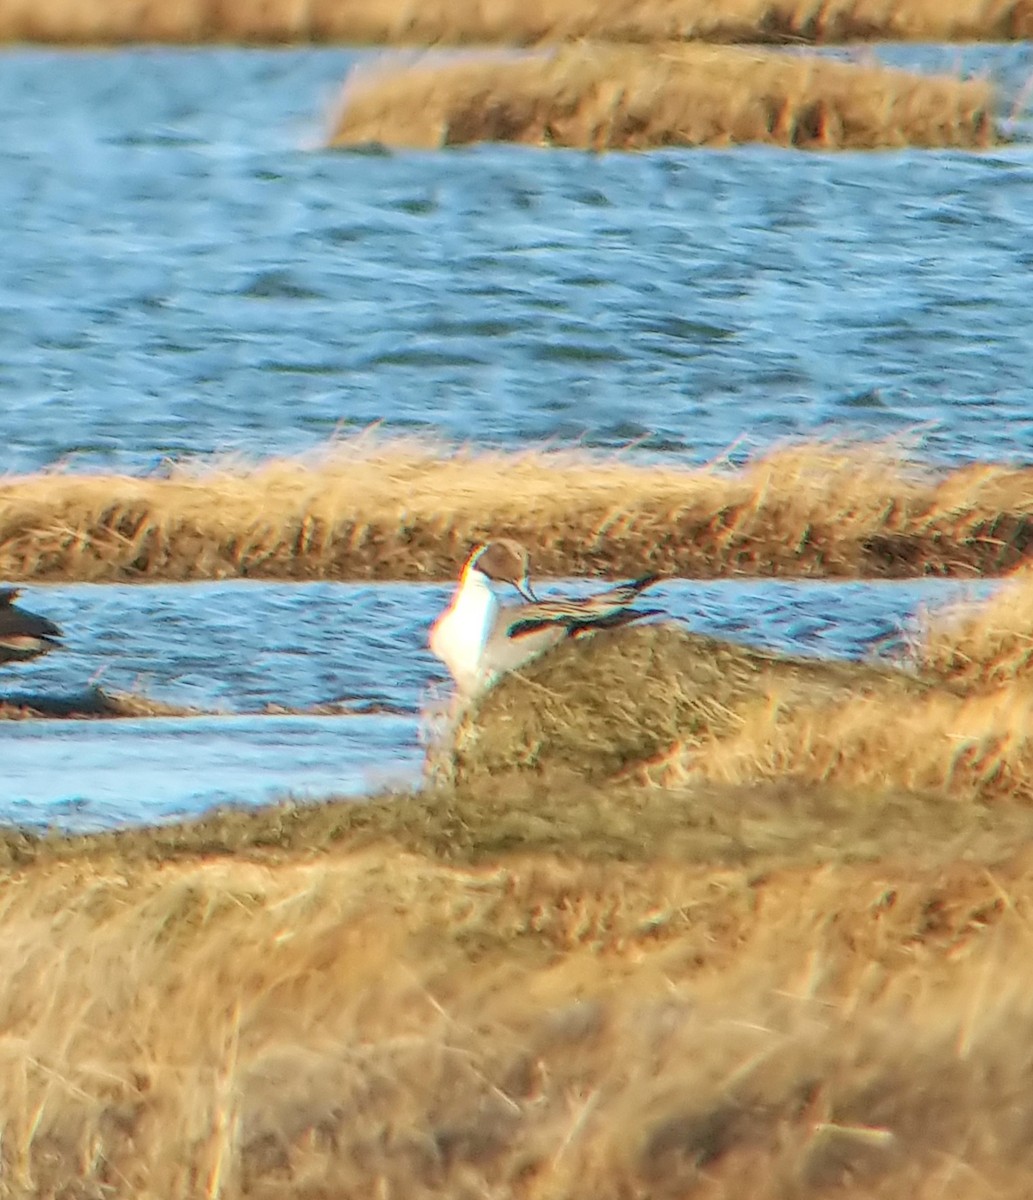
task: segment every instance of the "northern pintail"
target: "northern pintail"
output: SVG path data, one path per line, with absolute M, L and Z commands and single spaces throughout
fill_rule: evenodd
M 529 585 L 529 552 L 513 539 L 497 539 L 475 548 L 464 566 L 452 604 L 433 625 L 428 642 L 432 651 L 448 667 L 460 692 L 468 697 L 480 692 L 504 674 L 522 666 L 565 639 L 659 614 L 662 610 L 629 608 L 641 592 L 659 578 L 653 573 L 584 597 L 539 600 Z M 496 594 L 496 584 L 511 584 L 521 596 L 523 603 L 503 605 Z
M 0 593 L 0 665 L 31 660 L 60 645 L 61 629 L 48 619 L 29 612 L 13 604 L 19 593 L 19 589 L 1 588 Z

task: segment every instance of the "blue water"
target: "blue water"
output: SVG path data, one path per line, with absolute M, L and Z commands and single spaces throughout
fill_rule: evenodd
M 0 679 L 0 698 L 68 696 L 95 684 L 209 711 L 214 715 L 125 721 L 0 721 L 0 817 L 26 824 L 84 828 L 197 814 L 217 803 L 258 803 L 286 795 L 359 794 L 418 780 L 422 758 L 421 713 L 448 698 L 444 669 L 425 649 L 428 626 L 448 599 L 449 588 L 435 585 L 278 584 L 235 582 L 162 586 L 80 585 L 29 589 L 23 603 L 65 627 L 66 648 Z M 903 654 L 925 609 L 986 596 L 994 584 L 933 581 L 904 583 L 694 582 L 673 579 L 653 588 L 649 597 L 687 628 L 787 652 L 842 657 Z M 542 585 L 541 592 L 584 590 L 583 582 Z M 319 715 L 327 708 L 358 715 Z
M 56 827 L 86 832 L 123 825 L 196 816 L 217 806 L 362 795 L 392 787 L 411 787 L 419 778 L 422 749 L 414 740 L 412 721 L 392 716 L 332 721 L 324 718 L 268 715 L 259 717 L 168 718 L 116 721 L 5 722 L 0 734 L 4 782 L 0 784 L 0 820 L 30 828 Z
M 83 53 L 18 49 L 0 52 L 0 204 L 5 242 L 0 264 L 0 471 L 29 470 L 56 463 L 147 471 L 164 457 L 233 450 L 255 456 L 305 450 L 336 432 L 381 421 L 385 429 L 509 446 L 540 442 L 618 446 L 695 462 L 736 444 L 741 453 L 793 435 L 915 433 L 921 453 L 940 460 L 1027 458 L 1033 438 L 1033 287 L 1033 149 L 1026 144 L 988 152 L 806 154 L 757 148 L 605 155 L 492 145 L 443 153 L 344 153 L 319 148 L 344 75 L 362 57 L 344 50 L 142 50 Z M 1028 44 L 957 51 L 909 47 L 879 53 L 928 67 L 988 71 L 1001 79 L 1008 109 L 1033 68 Z
M 628 446 L 631 457 L 695 463 L 733 447 L 739 456 L 788 437 L 817 434 L 910 435 L 917 454 L 938 462 L 1029 460 L 1033 441 L 1033 145 L 1027 141 L 985 153 L 800 154 L 759 148 L 604 156 L 493 145 L 443 153 L 328 152 L 320 147 L 344 77 L 364 56 L 344 50 L 139 49 L 82 53 L 0 50 L 0 474 L 56 467 L 152 472 L 167 458 L 230 452 L 253 457 L 307 451 L 335 434 L 379 422 L 385 431 L 501 446 Z M 65 696 L 94 683 L 211 711 L 211 716 L 116 722 L 0 722 L 0 819 L 84 829 L 198 813 L 216 803 L 363 793 L 419 776 L 421 708 L 442 694 L 442 670 L 423 648 L 427 626 L 449 593 L 444 587 L 238 584 L 30 589 L 28 604 L 66 627 L 65 650 L 0 679 L 0 695 Z M 922 604 L 963 593 L 956 584 L 670 583 L 655 597 L 692 628 L 796 652 L 855 656 L 899 643 Z M 1029 132 L 1030 45 L 877 49 L 902 65 L 990 74 L 1000 82 L 1011 129 Z

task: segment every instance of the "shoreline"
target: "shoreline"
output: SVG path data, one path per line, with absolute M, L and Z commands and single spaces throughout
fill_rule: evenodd
M 1004 575 L 1033 556 L 1033 469 L 979 463 L 936 474 L 883 444 L 804 443 L 761 454 L 737 469 L 715 463 L 695 468 L 641 465 L 569 451 L 505 452 L 457 450 L 359 436 L 310 456 L 245 465 L 204 461 L 176 465 L 167 478 L 54 472 L 0 479 L 0 580 L 10 583 L 176 581 L 229 579 L 451 581 L 475 543 L 493 536 L 513 536 L 528 545 L 536 575 L 633 576 L 647 570 L 693 578 L 904 579 L 931 576 L 962 578 Z
M 978 0 L 954 0 L 949 6 L 928 0 L 897 0 L 891 5 L 871 5 L 862 0 L 798 3 L 789 0 L 688 0 L 572 5 L 564 0 L 540 0 L 534 7 L 509 0 L 466 1 L 424 0 L 418 6 L 382 0 L 356 0 L 346 5 L 330 0 L 310 0 L 305 5 L 289 2 L 190 0 L 142 7 L 131 0 L 86 0 L 72 4 L 10 4 L 0 19 L 0 42 L 84 45 L 117 45 L 131 43 L 273 45 L 277 44 L 438 45 L 504 44 L 523 45 L 590 38 L 645 43 L 676 39 L 767 44 L 837 44 L 878 41 L 946 42 L 1023 40 L 1033 35 L 1033 8 L 1028 0 L 1004 0 L 991 6 Z
M 454 61 L 394 63 L 388 58 L 352 72 L 345 86 L 341 109 L 328 142 L 331 147 L 375 145 L 427 150 L 492 141 L 589 150 L 596 152 L 759 144 L 814 150 L 870 150 L 905 147 L 985 149 L 1002 141 L 994 122 L 995 92 L 987 82 L 740 47 L 659 43 L 647 46 L 579 42 L 556 50 L 509 58 L 473 53 Z

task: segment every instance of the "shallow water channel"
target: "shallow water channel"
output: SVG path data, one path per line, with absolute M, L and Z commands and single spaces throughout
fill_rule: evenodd
M 428 625 L 446 601 L 450 587 L 437 585 L 272 584 L 235 582 L 165 586 L 66 586 L 29 589 L 26 605 L 59 621 L 66 631 L 67 649 L 0 678 L 0 697 L 68 695 L 92 684 L 206 710 L 212 715 L 150 719 L 0 721 L 0 821 L 83 830 L 193 815 L 221 803 L 254 804 L 282 797 L 360 796 L 418 780 L 422 758 L 420 709 L 448 695 L 442 669 L 424 647 Z M 944 582 L 883 583 L 711 582 L 672 580 L 656 587 L 651 596 L 689 628 L 794 653 L 850 657 L 901 650 L 922 609 L 988 594 L 993 585 Z M 569 582 L 555 586 L 575 590 L 586 585 Z M 327 704 L 343 715 L 324 715 Z

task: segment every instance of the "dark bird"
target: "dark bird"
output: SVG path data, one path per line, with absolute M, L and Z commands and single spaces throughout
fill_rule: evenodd
M 48 619 L 29 612 L 13 603 L 20 591 L 12 588 L 0 588 L 0 666 L 10 663 L 28 661 L 48 652 L 61 644 L 62 632 L 58 626 Z

